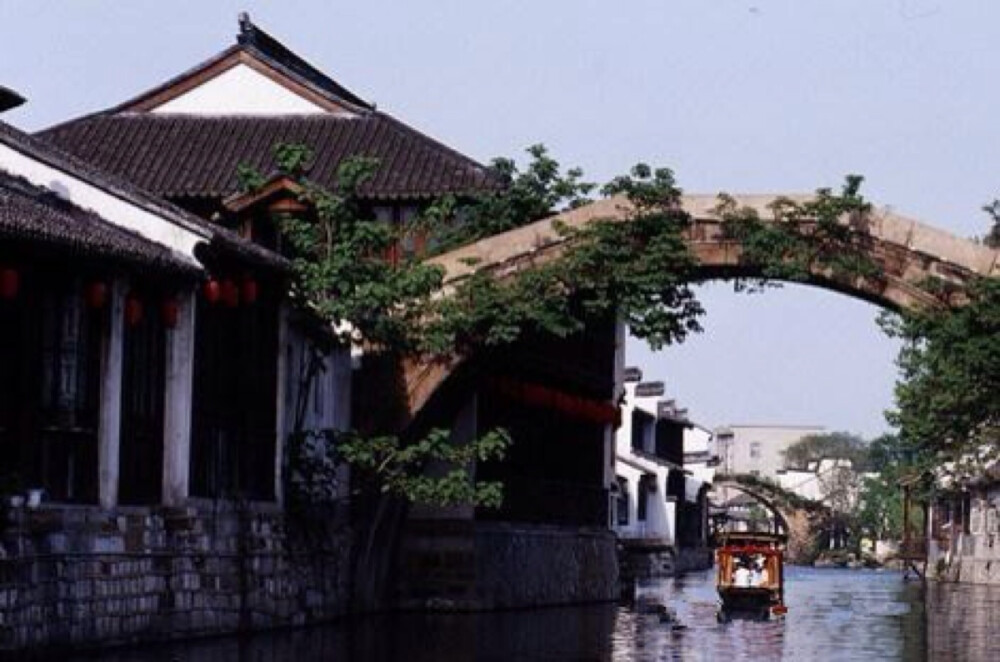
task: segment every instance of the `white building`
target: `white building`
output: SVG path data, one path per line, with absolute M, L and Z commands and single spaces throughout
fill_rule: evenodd
M 872 473 L 860 473 L 856 471 L 851 460 L 844 458 L 823 458 L 817 461 L 810 462 L 805 469 L 782 469 L 777 472 L 777 482 L 783 488 L 804 498 L 822 502 L 832 506 L 852 507 L 856 504 L 863 479 L 877 475 Z
M 777 481 L 779 470 L 784 468 L 783 452 L 805 436 L 825 433 L 825 427 L 804 425 L 744 424 L 733 424 L 715 430 L 715 442 L 720 461 L 719 471 L 728 474 L 748 474 Z
M 684 432 L 684 468 L 695 479 L 704 483 L 711 483 L 720 464 L 720 458 L 717 452 L 714 435 L 710 429 L 693 422 Z
M 678 409 L 673 401 L 661 400 L 665 390 L 662 382 L 641 383 L 641 371 L 630 367 L 625 374 L 625 400 L 622 406 L 622 424 L 617 430 L 615 442 L 615 467 L 618 491 L 613 522 L 614 528 L 622 540 L 675 547 L 701 547 L 705 544 L 707 505 L 704 480 L 693 476 L 684 466 L 686 444 L 690 440 L 699 459 L 710 451 L 711 437 L 706 428 L 692 424 L 687 418 L 686 410 Z

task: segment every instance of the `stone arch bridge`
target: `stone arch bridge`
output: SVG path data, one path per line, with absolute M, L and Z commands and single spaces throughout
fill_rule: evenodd
M 462 595 L 480 605 L 509 606 L 605 599 L 613 592 L 614 538 L 608 527 L 620 517 L 615 509 L 632 502 L 612 493 L 616 467 L 612 422 L 617 390 L 614 381 L 621 329 L 612 325 L 562 342 L 532 339 L 503 356 L 465 357 L 383 366 L 399 393 L 399 410 L 387 411 L 381 392 L 370 407 L 382 417 L 418 430 L 427 425 L 449 426 L 457 440 L 499 425 L 512 426 L 512 436 L 530 443 L 515 444 L 502 464 L 477 466 L 485 480 L 501 479 L 505 486 L 503 512 L 491 513 L 469 510 L 448 514 L 453 520 L 413 517 L 403 547 L 405 593 L 421 600 L 430 595 Z M 883 210 L 874 210 L 862 219 L 845 219 L 883 273 L 876 279 L 839 282 L 824 273 L 813 273 L 813 284 L 894 309 L 949 305 L 917 286 L 929 277 L 949 285 L 957 303 L 971 278 L 1000 274 L 998 252 Z M 504 277 L 560 257 L 571 242 L 558 232 L 556 223 L 577 228 L 598 219 L 625 222 L 632 216 L 628 200 L 615 196 L 472 244 L 432 259 L 446 270 L 446 290 L 483 268 Z M 721 219 L 713 212 L 719 200 L 714 196 L 685 196 L 681 203 L 693 222 L 685 229 L 687 241 L 701 268 L 694 278 L 755 276 L 740 260 L 741 246 L 724 235 Z M 790 537 L 790 557 L 798 559 L 809 552 L 823 512 L 793 506 L 758 486 L 732 485 L 751 492 L 780 513 Z M 756 210 L 763 221 L 771 217 L 772 196 L 742 196 L 735 203 Z M 670 484 L 656 487 L 683 509 L 687 502 L 686 483 Z M 701 539 L 705 529 L 684 517 L 688 539 Z M 510 384 L 492 384 L 499 377 L 515 380 Z M 666 438 L 662 451 L 667 456 L 673 447 Z
M 942 300 L 922 289 L 918 284 L 930 278 L 947 285 L 956 301 L 960 300 L 965 284 L 974 276 L 1000 276 L 1000 252 L 883 209 L 874 209 L 860 221 L 844 219 L 856 233 L 862 234 L 868 255 L 880 266 L 883 276 L 877 279 L 860 279 L 850 282 L 835 281 L 823 273 L 813 273 L 812 284 L 871 302 L 889 309 L 910 309 L 922 306 L 942 306 Z M 558 257 L 565 250 L 569 241 L 556 230 L 557 224 L 576 228 L 598 219 L 628 221 L 632 205 L 623 197 L 617 196 L 595 202 L 505 233 L 486 238 L 432 259 L 446 271 L 446 284 L 455 284 L 480 269 L 490 269 L 502 275 L 515 273 Z M 704 278 L 754 276 L 740 261 L 741 246 L 724 234 L 721 220 L 715 212 L 719 199 L 712 195 L 684 195 L 682 207 L 693 218 L 687 232 L 687 240 L 699 264 L 699 276 Z M 404 366 L 407 414 L 411 417 L 419 412 L 462 359 L 457 356 L 450 364 L 441 362 L 413 363 Z M 734 198 L 738 207 L 754 209 L 763 220 L 774 219 L 770 206 L 780 198 L 806 202 L 810 196 L 742 195 Z
M 774 516 L 776 532 L 787 535 L 786 559 L 791 563 L 810 562 L 823 541 L 833 514 L 831 509 L 823 503 L 803 498 L 776 485 L 761 480 L 753 476 L 740 474 L 723 475 L 719 473 L 713 482 L 713 489 L 730 488 L 747 495 L 759 502 Z

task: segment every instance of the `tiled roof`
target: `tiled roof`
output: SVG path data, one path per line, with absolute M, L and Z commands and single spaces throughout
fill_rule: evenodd
M 110 223 L 95 213 L 81 208 L 61 198 L 50 190 L 34 185 L 22 178 L 0 170 L 0 238 L 50 245 L 67 252 L 114 259 L 123 262 L 178 272 L 196 273 L 200 271 L 197 267 L 174 256 L 169 249 Z
M 468 193 L 494 189 L 500 185 L 489 169 L 382 113 L 369 111 L 359 116 L 347 117 L 326 114 L 279 116 L 202 116 L 141 113 L 90 116 L 54 127 L 38 135 L 102 169 L 114 173 L 155 194 L 174 199 L 197 197 L 224 198 L 239 191 L 236 173 L 240 164 L 248 164 L 267 176 L 276 170 L 272 155 L 274 146 L 280 143 L 305 144 L 316 154 L 307 177 L 326 188 L 334 186 L 337 167 L 346 158 L 354 155 L 374 158 L 380 163 L 377 173 L 364 187 L 363 193 L 370 198 L 425 198 L 447 193 Z
M 283 269 L 288 263 L 282 257 L 258 246 L 230 231 L 208 222 L 176 206 L 137 187 L 128 180 L 94 166 L 89 162 L 61 150 L 46 141 L 24 133 L 0 121 L 0 143 L 54 168 L 62 170 L 136 206 L 198 234 L 205 236 L 208 243 L 222 250 L 270 267 Z

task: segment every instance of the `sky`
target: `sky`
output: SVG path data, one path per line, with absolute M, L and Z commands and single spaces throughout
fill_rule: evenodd
M 1000 193 L 1000 133 L 997 122 L 1000 3 L 987 0 L 843 0 L 819 2 L 796 0 L 497 0 L 242 1 L 0 1 L 0 83 L 21 92 L 30 102 L 2 118 L 29 131 L 115 104 L 194 65 L 233 43 L 240 11 L 338 81 L 386 111 L 478 160 L 520 155 L 529 144 L 544 143 L 565 166 L 581 166 L 593 181 L 603 182 L 639 161 L 673 168 L 682 187 L 692 193 L 805 192 L 839 184 L 849 172 L 866 176 L 865 193 L 873 202 L 963 236 L 983 235 L 989 225 L 980 207 Z M 877 328 L 873 306 L 821 290 L 794 286 L 761 295 L 736 294 L 724 283 L 702 287 L 706 333 L 679 347 L 651 355 L 638 341 L 629 343 L 629 363 L 642 366 L 648 379 L 661 379 L 697 421 L 709 427 L 733 423 L 812 423 L 873 436 L 887 429 L 881 412 L 891 406 L 896 347 Z

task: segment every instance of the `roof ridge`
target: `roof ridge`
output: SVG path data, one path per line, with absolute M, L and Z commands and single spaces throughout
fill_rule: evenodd
M 327 87 L 343 100 L 353 105 L 372 110 L 372 105 L 365 101 L 293 51 L 250 20 L 248 13 L 242 12 L 239 16 L 240 33 L 236 36 L 238 44 L 249 47 L 269 59 L 281 64 L 293 72 L 303 76 L 308 82 L 319 83 L 321 87 Z
M 374 106 L 349 90 L 287 47 L 251 21 L 244 12 L 240 16 L 240 28 L 236 43 L 161 83 L 150 88 L 129 99 L 96 114 L 121 114 L 194 77 L 240 52 L 246 53 L 324 98 L 353 112 L 362 113 L 373 110 Z

